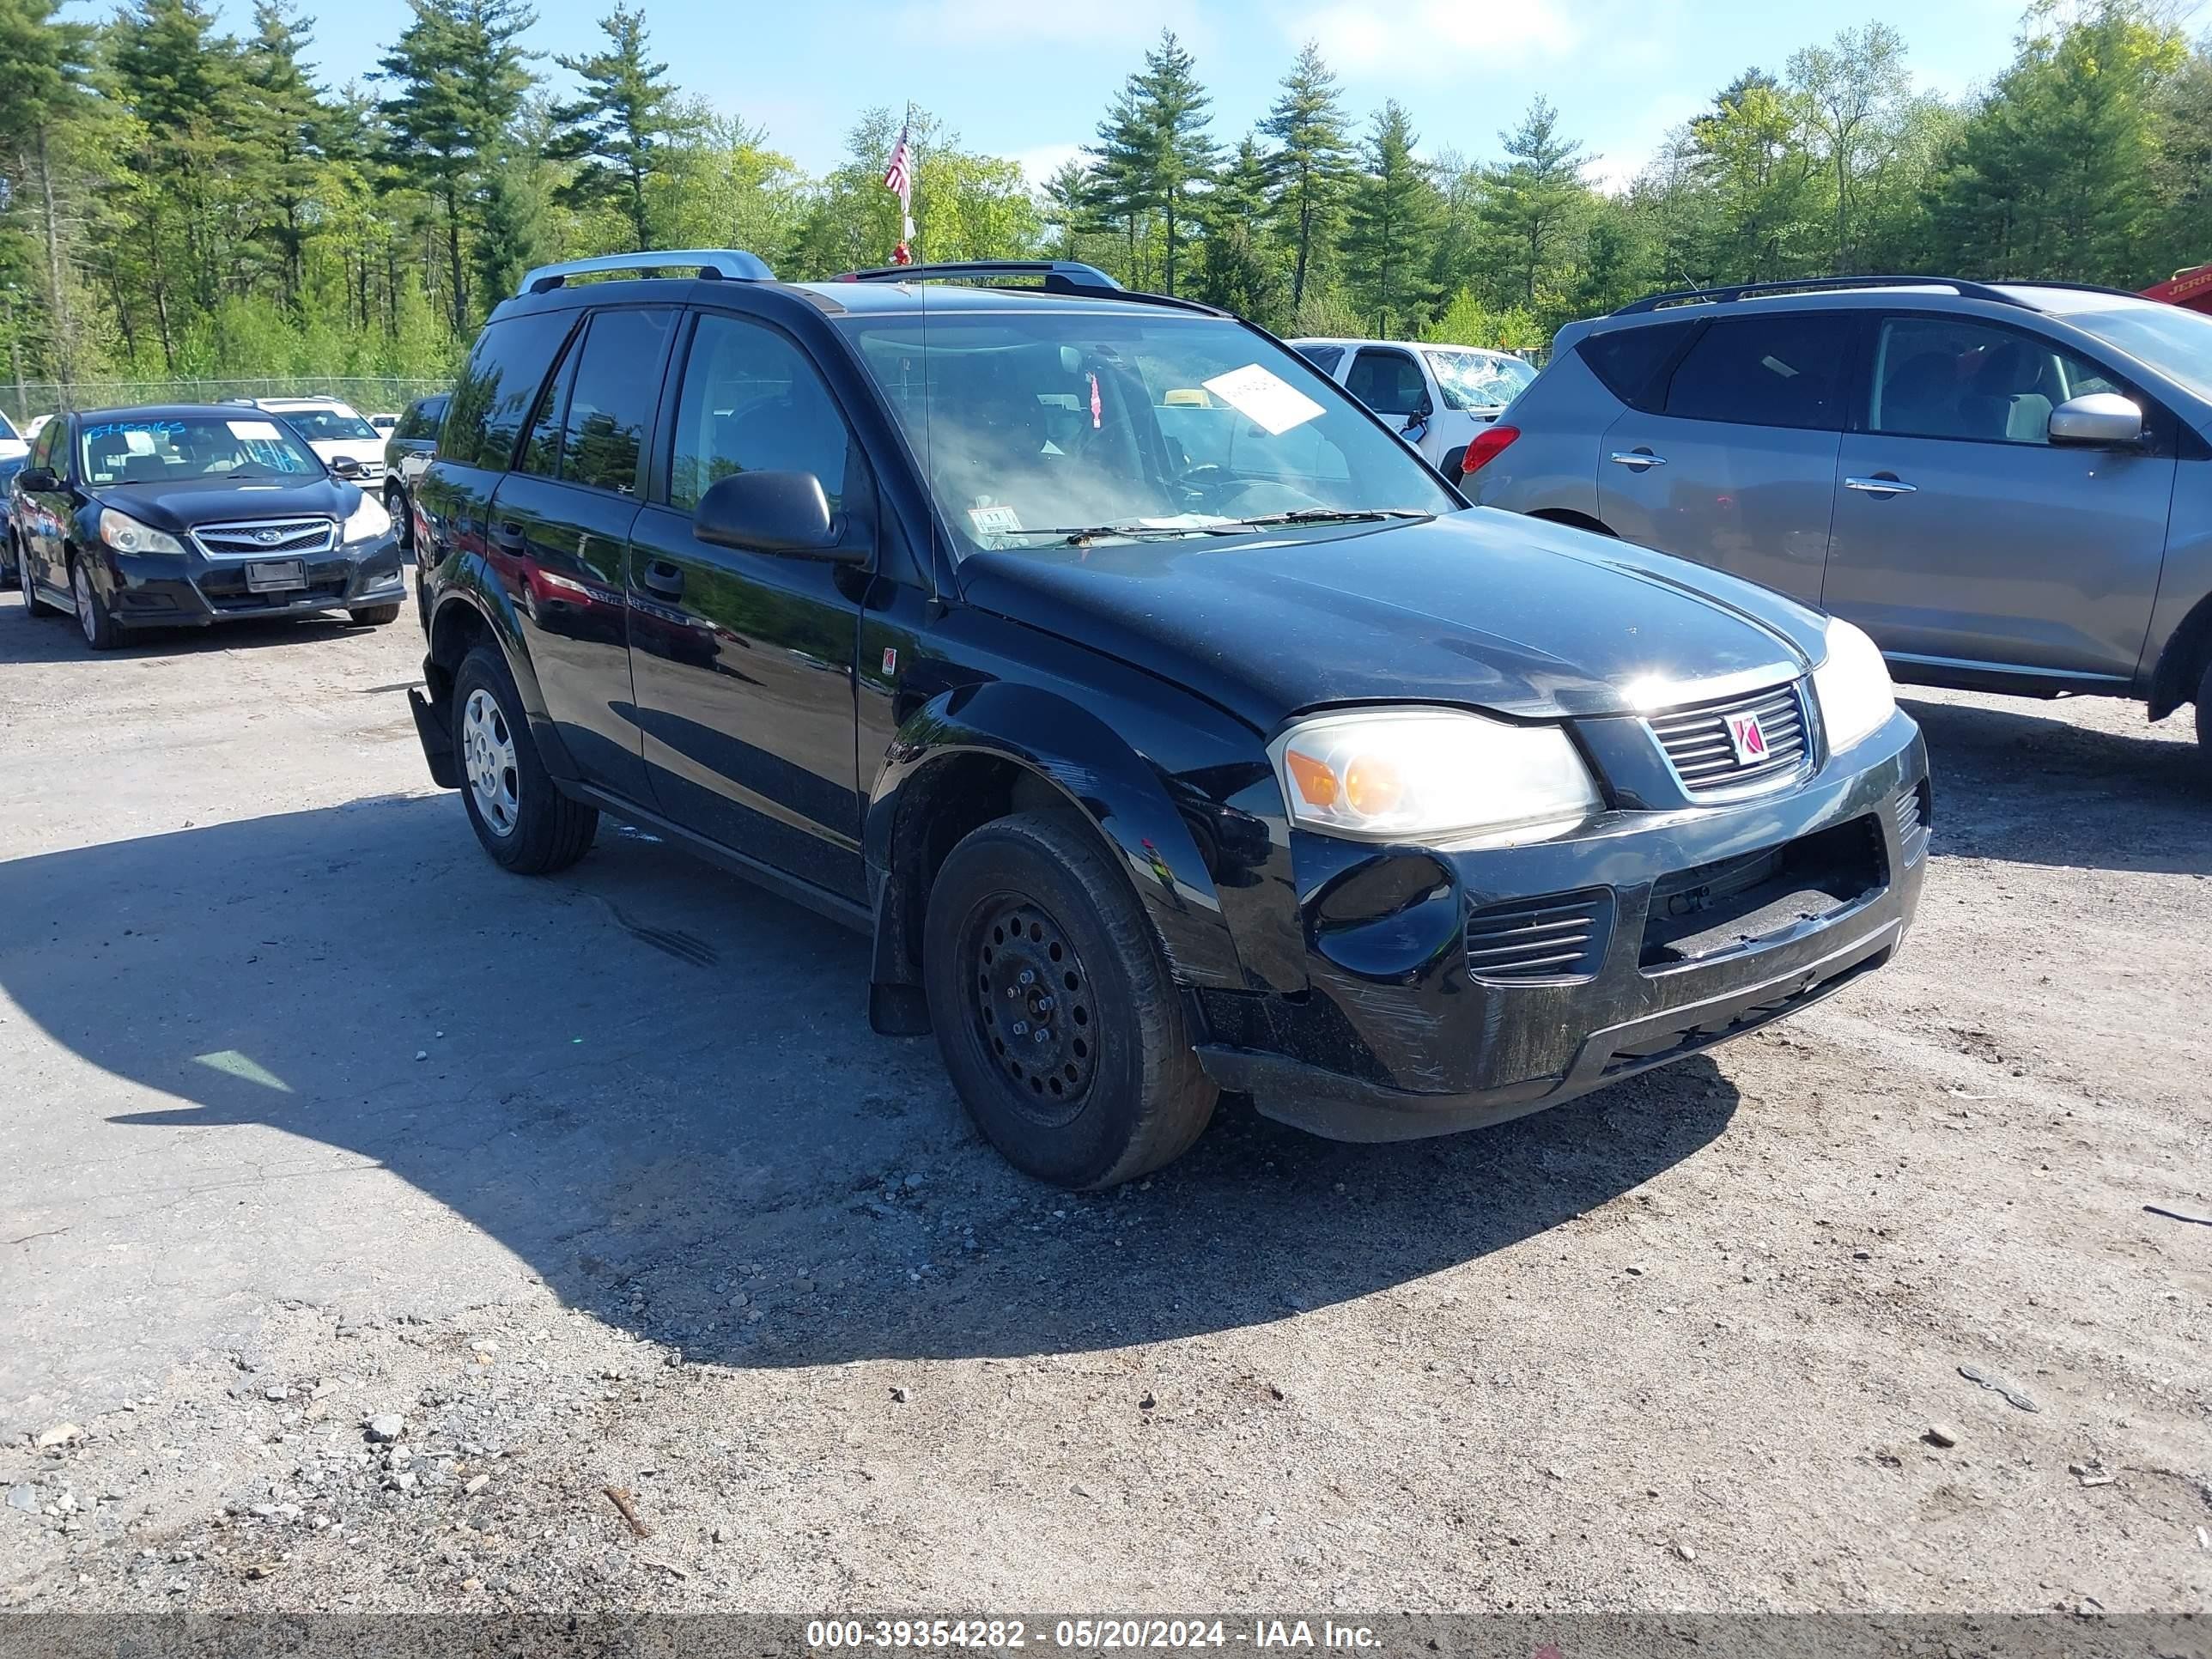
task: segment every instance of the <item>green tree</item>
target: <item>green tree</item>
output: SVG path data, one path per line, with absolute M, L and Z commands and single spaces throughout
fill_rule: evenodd
M 1762 71 L 1750 70 L 1717 94 L 1713 110 L 1690 124 L 1696 168 L 1710 196 L 1716 260 L 1734 280 L 1754 282 L 1808 273 L 1818 263 L 1826 205 L 1820 196 L 1820 162 L 1810 144 L 1812 101 Z
M 1500 289 L 1533 310 L 1549 271 L 1563 261 L 1567 240 L 1589 196 L 1580 173 L 1589 159 L 1583 156 L 1581 143 L 1560 135 L 1556 109 L 1540 96 L 1533 100 L 1516 131 L 1499 135 L 1507 159 L 1491 172 L 1482 214 L 1494 240 Z
M 581 163 L 560 194 L 564 204 L 582 209 L 614 204 L 627 216 L 634 249 L 655 246 L 649 210 L 652 182 L 672 163 L 672 147 L 689 136 L 684 125 L 687 112 L 674 85 L 666 79 L 668 64 L 648 61 L 648 38 L 643 15 L 619 1 L 612 13 L 599 21 L 609 47 L 588 57 L 561 56 L 556 61 L 582 82 L 582 95 L 553 111 L 557 133 L 548 152 L 556 159 Z
M 1317 43 L 1310 40 L 1303 47 L 1259 130 L 1277 144 L 1269 166 L 1278 193 L 1278 229 L 1292 252 L 1290 302 L 1294 308 L 1303 303 L 1316 251 L 1327 246 L 1338 227 L 1343 195 L 1352 170 L 1352 152 L 1336 80 L 1320 54 Z
M 254 234 L 272 248 L 280 270 L 283 301 L 295 313 L 300 311 L 306 282 L 305 252 L 315 224 L 323 163 L 317 149 L 321 106 L 300 52 L 312 40 L 311 29 L 293 0 L 255 0 L 255 31 L 245 50 L 242 70 L 250 100 L 242 113 L 252 125 L 252 140 L 260 162 L 256 180 L 268 210 Z
M 1427 167 L 1414 155 L 1418 138 L 1402 106 L 1391 100 L 1375 115 L 1365 146 L 1364 168 L 1354 185 L 1344 240 L 1344 254 L 1354 298 L 1380 337 L 1418 333 L 1435 302 L 1428 259 L 1442 206 Z
M 1241 143 L 1206 200 L 1206 234 L 1197 297 L 1279 332 L 1292 312 L 1280 258 L 1259 233 L 1270 202 L 1271 169 L 1255 137 L 1248 135 Z
M 66 389 L 76 375 L 77 349 L 72 309 L 71 238 L 63 211 L 64 190 L 55 178 L 55 159 L 64 131 L 86 95 L 90 31 L 82 25 L 59 21 L 50 0 L 0 0 L 0 185 L 25 185 L 32 194 L 45 281 L 44 301 L 56 375 Z M 11 302 L 6 320 L 16 380 L 21 380 L 21 307 Z M 10 205 L 14 190 L 0 188 L 0 208 Z
M 1828 163 L 1834 221 L 1831 264 L 1836 272 L 1848 272 L 1863 268 L 1854 233 L 1864 190 L 1899 139 L 1911 91 L 1904 40 L 1890 26 L 1874 21 L 1858 28 L 1840 30 L 1829 45 L 1808 46 L 1792 55 L 1787 64 L 1790 86 L 1804 100 L 1809 125 Z
M 1133 266 L 1138 228 L 1146 219 L 1157 220 L 1163 237 L 1164 290 L 1176 293 L 1179 251 L 1200 220 L 1196 193 L 1210 179 L 1218 155 L 1206 129 L 1210 99 L 1196 79 L 1194 61 L 1170 30 L 1164 30 L 1158 45 L 1146 53 L 1143 70 L 1129 76 L 1101 126 L 1094 155 L 1102 203 L 1127 228 Z

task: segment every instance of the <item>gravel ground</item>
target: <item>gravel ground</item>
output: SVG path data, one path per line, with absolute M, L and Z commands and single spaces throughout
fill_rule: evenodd
M 151 639 L 100 660 L 0 602 L 0 1607 L 52 1609 L 1204 1608 L 2202 1610 L 2212 1602 L 2212 1231 L 2144 1207 L 2212 1216 L 2205 985 L 2212 972 L 2212 795 L 2183 732 L 2124 706 L 1915 696 L 1937 763 L 1938 835 L 1919 927 L 1899 963 L 1795 1020 L 1673 1069 L 1489 1133 L 1392 1147 L 1339 1147 L 1227 1110 L 1189 1158 L 1109 1196 L 1069 1198 L 1015 1176 L 967 1127 L 927 1043 L 867 1031 L 861 942 L 611 823 L 582 866 L 539 883 L 501 876 L 477 851 L 457 799 L 429 790 L 400 695 L 421 651 L 415 630 L 315 625 Z

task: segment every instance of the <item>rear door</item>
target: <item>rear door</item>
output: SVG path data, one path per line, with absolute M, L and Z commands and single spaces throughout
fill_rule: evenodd
M 853 665 L 860 616 L 871 577 L 866 569 L 709 545 L 692 535 L 692 508 L 710 483 L 743 471 L 804 471 L 819 477 L 834 511 L 866 511 L 872 495 L 865 464 L 836 398 L 805 349 L 779 330 L 756 319 L 716 310 L 696 313 L 679 361 L 664 476 L 635 524 L 629 590 L 631 659 L 645 758 L 660 810 L 677 823 L 817 886 L 858 901 L 865 897 Z
M 1718 568 L 1814 605 L 1820 602 L 1835 495 L 1838 452 L 1863 329 L 1851 313 L 1777 310 L 1706 322 L 1646 400 L 1614 421 L 1601 443 L 1598 459 L 1600 517 L 1623 538 Z
M 2142 650 L 2161 569 L 2176 465 L 2172 419 L 2118 374 L 2031 331 L 1972 318 L 1923 312 L 1881 318 L 1861 419 L 1842 441 L 1841 479 L 1822 603 L 1866 629 L 1908 675 L 1916 665 L 1938 678 L 1973 672 L 2128 685 Z M 2051 410 L 2070 398 L 2105 391 L 2131 397 L 2145 410 L 2150 441 L 2125 450 L 2055 447 L 2047 441 Z
M 497 489 L 487 553 L 516 604 L 548 712 L 585 780 L 633 800 L 650 800 L 632 694 L 627 629 L 627 569 L 630 532 L 639 510 L 644 463 L 678 310 L 664 306 L 598 310 L 574 338 L 543 395 L 515 466 Z

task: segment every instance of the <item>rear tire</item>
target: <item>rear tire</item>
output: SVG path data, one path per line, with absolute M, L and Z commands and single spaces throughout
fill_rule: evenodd
M 24 601 L 24 613 L 27 617 L 37 619 L 57 614 L 55 609 L 37 595 L 27 557 L 19 545 L 15 556 L 16 580 Z
M 467 654 L 454 678 L 453 697 L 454 749 L 463 769 L 463 799 L 479 842 L 495 861 L 515 873 L 545 875 L 573 866 L 589 850 L 596 836 L 599 811 L 562 793 L 542 763 L 513 678 L 501 653 L 494 646 L 478 645 Z
M 2195 706 L 2195 724 L 2201 755 L 2207 762 L 2212 762 L 2212 663 L 2208 663 L 2205 673 L 2197 690 Z
M 388 624 L 397 620 L 403 607 L 398 603 L 351 609 L 347 613 L 350 621 L 356 624 L 373 627 Z
M 1218 1092 L 1195 1058 L 1181 1000 L 1133 885 L 1087 826 L 1063 813 L 1036 813 L 996 820 L 972 832 L 947 856 L 930 894 L 924 930 L 924 982 L 933 1026 L 955 1087 L 981 1131 L 1012 1164 L 1036 1178 L 1073 1189 L 1114 1187 L 1170 1163 L 1194 1143 L 1212 1116 Z
M 404 556 L 412 556 L 412 525 L 404 489 L 395 484 L 387 487 L 385 495 L 385 504 L 399 547 Z

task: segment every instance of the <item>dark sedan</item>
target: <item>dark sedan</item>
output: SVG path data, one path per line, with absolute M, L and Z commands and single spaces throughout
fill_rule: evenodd
M 111 649 L 130 627 L 206 625 L 222 621 L 344 611 L 355 622 L 376 626 L 396 619 L 406 594 L 397 544 L 382 504 L 332 472 L 282 422 L 256 410 L 227 407 L 173 406 L 70 413 L 47 424 L 11 488 L 17 574 L 28 615 L 73 611 L 92 649 Z

